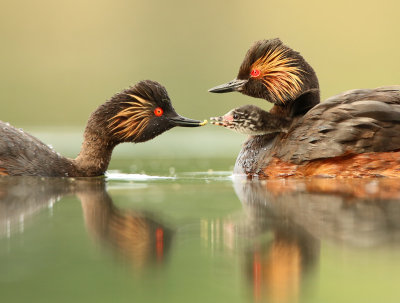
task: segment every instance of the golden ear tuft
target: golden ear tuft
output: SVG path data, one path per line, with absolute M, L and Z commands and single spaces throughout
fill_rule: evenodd
M 128 106 L 109 119 L 109 127 L 114 134 L 120 136 L 122 140 L 133 136 L 133 140 L 137 138 L 142 134 L 148 123 L 150 119 L 152 111 L 153 104 L 149 101 L 135 95 L 129 95 L 135 101 L 125 102 L 123 103 L 128 104 Z
M 259 72 L 256 78 L 260 78 L 263 82 L 264 86 L 279 100 L 284 104 L 287 97 L 294 98 L 300 91 L 303 83 L 299 75 L 304 71 L 296 64 L 297 59 L 286 56 L 288 51 L 288 50 L 281 46 L 269 51 L 262 57 L 256 60 L 251 67 L 251 70 Z

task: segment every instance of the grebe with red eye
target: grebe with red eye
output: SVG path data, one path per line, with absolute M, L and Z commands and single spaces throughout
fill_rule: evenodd
M 115 95 L 108 101 L 98 107 L 90 116 L 84 134 L 84 139 L 80 153 L 75 159 L 70 159 L 60 155 L 36 138 L 11 126 L 6 123 L 0 122 L 0 175 L 67 177 L 90 177 L 103 175 L 108 166 L 114 147 L 120 143 L 127 142 L 139 143 L 150 140 L 175 126 L 188 127 L 196 127 L 205 125 L 208 121 L 203 122 L 182 117 L 175 112 L 165 88 L 157 82 L 145 80 Z
M 319 85 L 315 72 L 299 53 L 286 46 L 278 39 L 257 41 L 248 51 L 241 65 L 236 79 L 225 84 L 212 88 L 209 92 L 220 93 L 238 91 L 246 95 L 264 99 L 274 104 L 271 110 L 267 112 L 255 106 L 246 106 L 232 110 L 224 116 L 213 118 L 211 122 L 250 135 L 249 139 L 244 144 L 235 164 L 235 173 L 264 178 L 277 178 L 319 176 L 328 177 L 372 177 L 379 176 L 400 177 L 400 86 L 391 86 L 372 89 L 352 90 L 333 97 L 320 104 Z

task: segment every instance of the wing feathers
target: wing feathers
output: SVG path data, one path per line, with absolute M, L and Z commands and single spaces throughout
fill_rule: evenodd
M 333 97 L 311 109 L 307 114 L 294 125 L 287 135 L 276 148 L 275 153 L 280 159 L 297 163 L 310 160 L 340 156 L 348 153 L 381 152 L 400 150 L 400 86 L 392 86 L 379 88 L 374 90 L 355 90 Z

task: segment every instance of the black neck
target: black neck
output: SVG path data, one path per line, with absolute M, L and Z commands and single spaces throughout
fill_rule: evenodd
M 315 89 L 310 89 L 301 94 L 300 96 L 286 105 L 274 105 L 270 111 L 270 113 L 275 114 L 280 116 L 289 117 L 294 118 L 292 117 L 302 116 L 308 112 L 312 108 L 316 105 L 320 103 L 320 93 L 318 88 L 313 88 Z
M 320 103 L 320 92 L 318 88 L 308 90 L 302 94 L 295 100 L 291 103 L 290 110 L 290 117 L 292 117 L 301 116 L 305 114 L 312 108 L 316 105 Z

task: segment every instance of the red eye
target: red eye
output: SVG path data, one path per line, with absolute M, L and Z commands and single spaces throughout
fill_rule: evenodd
M 260 70 L 258 69 L 253 69 L 250 74 L 252 78 L 253 77 L 258 77 L 260 74 Z
M 159 107 L 158 107 L 154 109 L 154 114 L 159 117 L 163 115 L 163 109 Z

